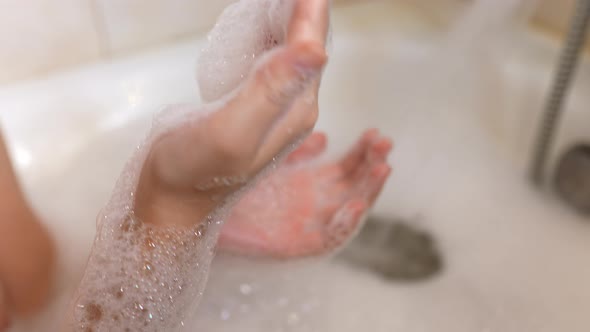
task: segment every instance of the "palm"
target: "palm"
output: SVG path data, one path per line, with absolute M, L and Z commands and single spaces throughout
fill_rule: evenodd
M 343 158 L 337 162 L 321 164 L 314 161 L 325 150 L 325 138 L 323 134 L 315 133 L 309 138 L 280 165 L 276 171 L 261 181 L 238 202 L 222 231 L 219 243 L 220 248 L 233 253 L 287 258 L 322 254 L 342 245 L 358 229 L 363 214 L 374 202 L 389 173 L 389 167 L 385 161 L 391 147 L 390 141 L 379 136 L 376 130 L 368 130 L 352 150 Z

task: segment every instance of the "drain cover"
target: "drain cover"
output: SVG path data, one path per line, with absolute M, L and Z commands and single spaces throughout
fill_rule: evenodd
M 427 233 L 417 229 L 405 222 L 394 218 L 389 218 L 370 216 L 360 233 L 337 257 L 341 260 L 353 265 L 373 272 L 389 280 L 412 281 L 426 279 L 438 273 L 442 268 L 443 262 L 432 237 Z
M 579 212 L 587 215 L 590 214 L 590 146 L 586 145 L 577 145 L 566 152 L 561 158 L 556 169 L 554 177 L 554 184 L 557 195 L 565 201 L 569 205 Z

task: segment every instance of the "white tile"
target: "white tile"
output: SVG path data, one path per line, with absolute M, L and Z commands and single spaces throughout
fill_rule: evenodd
M 0 0 L 0 84 L 38 74 L 42 74 L 56 68 L 97 59 L 99 55 L 99 46 L 97 34 L 93 24 L 93 17 L 89 0 Z
M 108 38 L 111 52 L 115 54 L 122 52 L 166 42 L 178 38 L 209 28 L 226 5 L 236 0 L 106 0 L 95 0 L 98 8 L 101 12 L 105 30 Z

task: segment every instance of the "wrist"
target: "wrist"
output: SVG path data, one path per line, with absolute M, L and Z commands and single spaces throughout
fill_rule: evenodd
M 166 185 L 154 170 L 153 164 L 148 159 L 142 170 L 135 195 L 134 212 L 139 220 L 147 224 L 164 227 L 169 226 L 190 227 L 204 220 L 216 206 L 216 202 L 212 199 L 203 193 L 188 189 L 177 189 Z

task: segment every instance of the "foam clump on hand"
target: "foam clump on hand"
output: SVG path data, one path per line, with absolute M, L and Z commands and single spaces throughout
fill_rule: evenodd
M 208 233 L 209 226 L 206 222 L 191 230 L 165 229 L 148 226 L 130 216 L 122 222 L 105 224 L 100 233 L 101 238 L 96 241 L 93 255 L 86 272 L 84 287 L 73 309 L 77 330 L 88 331 L 169 331 L 182 327 L 184 318 L 183 310 L 190 308 L 201 295 L 206 279 L 207 270 L 199 269 L 200 265 L 207 267 L 212 258 L 214 243 Z
M 228 204 L 221 201 L 219 208 L 203 220 L 188 228 L 157 226 L 144 223 L 134 215 L 133 209 L 140 172 L 155 139 L 180 125 L 189 114 L 195 112 L 195 108 L 175 106 L 168 108 L 158 116 L 148 137 L 127 164 L 116 185 L 110 200 L 100 213 L 97 222 L 97 233 L 90 257 L 71 310 L 72 319 L 69 330 L 88 332 L 115 331 L 172 331 L 183 330 L 185 314 L 197 305 L 204 290 L 217 239 Z
M 208 41 L 199 58 L 197 76 L 201 96 L 204 101 L 209 102 L 220 99 L 239 86 L 254 65 L 263 54 L 275 47 L 284 43 L 286 38 L 287 30 L 294 4 L 294 0 L 242 0 L 226 8 L 217 23 L 208 36 Z
M 97 224 L 97 235 L 87 267 L 71 309 L 71 330 L 88 332 L 111 331 L 166 331 L 183 330 L 185 314 L 195 308 L 202 296 L 218 235 L 232 202 L 237 198 L 237 194 L 224 201 L 220 201 L 217 209 L 210 215 L 190 228 L 159 227 L 146 224 L 135 217 L 133 209 L 140 172 L 154 141 L 163 135 L 211 110 L 207 107 L 183 107 L 168 107 L 157 117 L 147 138 L 128 163 L 116 185 L 110 201 L 100 214 Z M 217 100 L 236 88 L 262 55 L 275 46 L 283 43 L 294 0 L 242 0 L 226 9 L 209 37 L 209 44 L 203 52 L 199 64 L 199 82 L 203 99 L 207 101 Z

